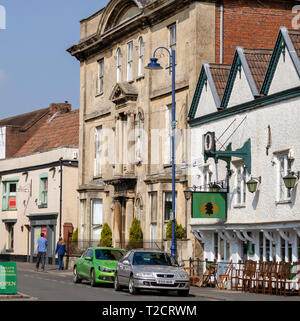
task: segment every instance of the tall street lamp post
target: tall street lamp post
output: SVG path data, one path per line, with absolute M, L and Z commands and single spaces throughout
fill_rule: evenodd
M 172 145 L 172 201 L 172 211 L 170 217 L 172 221 L 172 236 L 171 255 L 176 259 L 176 251 L 175 228 L 175 173 L 175 141 L 176 119 L 176 114 L 175 91 L 175 63 L 176 65 L 175 56 L 175 50 L 170 50 L 165 47 L 158 47 L 154 52 L 153 56 L 150 60 L 150 62 L 146 68 L 152 70 L 158 70 L 163 69 L 159 63 L 157 62 L 156 53 L 158 50 L 163 49 L 167 51 L 169 56 L 169 68 L 172 75 Z

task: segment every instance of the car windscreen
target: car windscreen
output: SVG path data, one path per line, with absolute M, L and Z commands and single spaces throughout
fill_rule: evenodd
M 152 252 L 136 252 L 133 258 L 133 265 L 151 265 L 172 266 L 178 266 L 177 262 L 173 257 L 166 253 Z
M 100 249 L 96 249 L 95 251 L 95 255 L 96 259 L 101 260 L 117 260 L 117 261 L 123 257 L 126 252 L 118 250 Z

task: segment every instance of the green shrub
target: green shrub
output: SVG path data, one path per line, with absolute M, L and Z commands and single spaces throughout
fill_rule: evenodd
M 100 246 L 107 247 L 112 247 L 112 233 L 111 229 L 107 223 L 104 223 L 101 233 Z
M 129 233 L 129 245 L 128 243 L 129 248 L 138 248 L 143 247 L 143 235 L 139 220 L 135 218 L 134 218 L 131 225 Z
M 181 223 L 179 226 L 176 219 L 175 221 L 175 238 L 178 239 L 182 239 L 186 237 L 186 232 L 182 226 Z M 166 231 L 166 238 L 168 239 L 172 239 L 172 220 L 169 220 Z
M 73 243 L 77 243 L 78 241 L 78 228 L 76 228 L 74 232 L 72 234 L 72 240 L 71 238 L 72 242 Z

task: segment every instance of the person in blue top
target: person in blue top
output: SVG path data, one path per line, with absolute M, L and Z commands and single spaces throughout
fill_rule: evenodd
M 40 263 L 42 264 L 42 271 L 46 270 L 45 269 L 45 265 L 46 257 L 48 242 L 46 238 L 44 238 L 44 233 L 41 233 L 40 238 L 38 238 L 36 246 L 37 256 L 36 269 L 38 272 Z
M 56 248 L 56 252 L 54 252 L 58 255 L 59 269 L 59 270 L 63 270 L 64 268 L 63 258 L 66 252 L 66 247 L 64 242 L 62 238 L 60 238 L 57 244 Z

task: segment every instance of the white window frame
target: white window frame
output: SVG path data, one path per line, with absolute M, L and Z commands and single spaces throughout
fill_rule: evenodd
M 118 48 L 117 53 L 117 83 L 120 83 L 122 80 L 122 53 L 120 48 Z
M 142 161 L 143 145 L 143 118 L 140 112 L 137 116 L 136 127 L 136 160 L 137 162 L 141 162 Z
M 276 201 L 280 203 L 281 202 L 289 202 L 291 199 L 291 191 L 288 190 L 285 186 L 283 179 L 283 177 L 287 175 L 288 174 L 288 170 L 291 170 L 292 164 L 292 159 L 289 158 L 289 152 L 287 151 L 288 152 L 280 153 L 276 154 L 276 161 L 277 181 L 277 194 Z M 283 163 L 283 167 L 282 169 L 282 165 Z
M 246 191 L 247 185 L 246 187 L 247 174 L 246 169 L 243 162 L 240 164 L 236 164 L 235 167 L 236 171 L 235 180 L 235 206 L 246 206 Z
M 127 80 L 128 82 L 133 81 L 133 41 L 129 41 L 127 45 Z
M 104 58 L 98 60 L 98 94 L 103 94 L 104 90 Z
M 167 216 L 168 218 L 167 220 L 166 218 L 166 209 L 165 211 L 167 197 L 167 193 L 170 198 L 171 196 L 171 202 L 172 200 L 172 191 L 164 191 L 163 194 L 163 224 L 164 228 L 163 235 L 165 238 L 166 234 L 167 225 L 170 219 L 170 212 L 169 215 Z M 175 220 L 177 217 L 177 192 L 175 192 Z
M 149 215 L 150 219 L 150 237 L 151 241 L 156 241 L 158 238 L 158 233 L 157 229 L 158 223 L 157 217 L 158 219 L 158 192 L 156 191 L 152 192 L 150 192 L 149 195 L 150 207 L 149 205 L 150 211 Z M 152 214 L 154 209 L 153 208 L 153 195 L 156 195 L 156 207 L 155 211 L 156 213 L 156 217 L 154 221 Z
M 165 126 L 164 145 L 163 152 L 164 158 L 163 156 L 164 165 L 170 165 L 172 160 L 172 106 L 168 105 L 167 105 L 165 109 Z
M 174 23 L 168 26 L 169 34 L 169 47 L 171 51 L 174 50 L 176 51 L 177 37 L 177 25 L 178 24 Z
M 102 126 L 99 126 L 95 128 L 95 132 L 94 147 L 95 151 L 94 158 L 94 175 L 95 177 L 103 175 L 102 174 L 102 147 L 103 131 Z
M 143 39 L 141 36 L 139 39 L 139 53 L 138 70 L 138 76 L 141 77 L 144 75 L 144 44 Z
M 212 172 L 209 167 L 210 166 L 204 166 L 201 171 L 201 190 L 204 191 L 209 192 L 210 190 L 210 186 L 209 186 L 212 181 Z
M 99 241 L 100 241 L 100 238 L 103 225 L 103 200 L 101 199 L 92 199 L 91 202 L 91 237 L 94 241 L 95 230 L 100 230 Z M 99 203 L 100 214 L 99 217 L 96 217 L 95 208 L 96 210 L 96 203 Z M 98 235 L 99 233 L 99 232 L 97 233 Z

